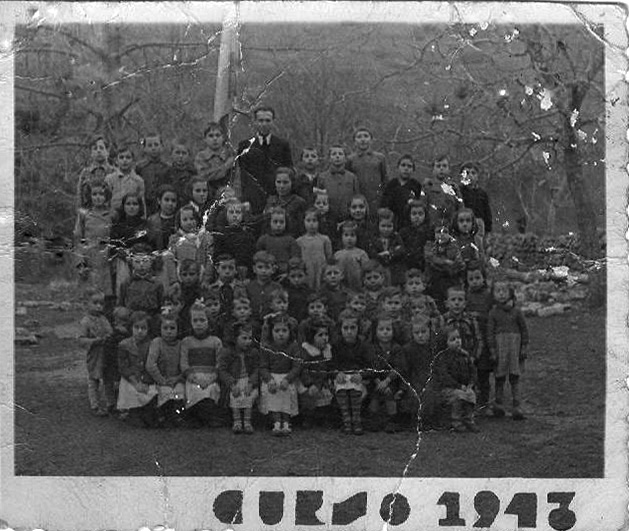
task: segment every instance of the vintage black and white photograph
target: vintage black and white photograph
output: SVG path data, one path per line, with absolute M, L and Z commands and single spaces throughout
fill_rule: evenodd
M 622 239 L 626 218 L 608 209 L 611 149 L 627 151 L 607 133 L 614 106 L 626 115 L 622 73 L 609 72 L 610 60 L 622 63 L 623 46 L 611 40 L 606 20 L 557 3 L 548 17 L 470 16 L 470 5 L 434 4 L 448 15 L 423 20 L 396 4 L 394 18 L 274 16 L 276 3 L 243 16 L 247 3 L 223 4 L 209 22 L 174 3 L 143 7 L 174 14 L 155 21 L 135 10 L 93 21 L 78 9 L 25 3 L 13 30 L 13 311 L 13 473 L 16 478 L 58 477 L 371 478 L 605 478 L 609 473 L 609 380 L 609 346 L 608 297 L 610 260 L 627 260 L 608 251 L 608 238 Z M 553 529 L 570 530 L 570 517 L 552 525 Z M 622 155 L 612 170 L 624 180 Z

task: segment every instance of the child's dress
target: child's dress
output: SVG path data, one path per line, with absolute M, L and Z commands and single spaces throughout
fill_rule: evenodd
M 101 210 L 89 209 L 91 210 L 79 209 L 74 232 L 75 250 L 78 254 L 79 265 L 85 265 L 89 271 L 89 283 L 103 292 L 107 297 L 114 294 L 112 285 L 111 272 L 108 259 L 107 247 L 112 223 L 111 213 L 107 207 Z
M 306 268 L 307 278 L 308 284 L 311 289 L 318 290 L 321 283 L 321 272 L 328 260 L 332 255 L 332 246 L 329 236 L 318 233 L 313 235 L 305 234 L 297 238 L 297 243 L 301 250 L 301 256 Z
M 487 325 L 487 338 L 490 349 L 496 352 L 497 360 L 494 377 L 499 378 L 511 375 L 520 375 L 521 371 L 519 358 L 521 350 L 529 341 L 528 328 L 522 312 L 511 303 L 503 304 L 497 303 L 489 313 Z
M 148 338 L 138 343 L 132 336 L 121 341 L 118 347 L 118 363 L 121 376 L 117 407 L 120 410 L 125 410 L 143 407 L 150 403 L 157 394 L 157 389 L 151 377 L 145 368 L 150 342 Z M 146 393 L 139 392 L 131 382 L 132 379 L 147 385 L 148 389 Z
M 297 344 L 293 342 L 281 348 L 273 343 L 262 349 L 260 357 L 260 377 L 261 381 L 259 410 L 263 415 L 270 412 L 283 413 L 293 416 L 298 415 L 298 397 L 296 383 L 301 370 L 301 359 L 300 350 Z M 276 385 L 276 390 L 273 394 L 269 390 L 269 384 L 273 380 Z M 285 378 L 289 384 L 286 390 L 281 390 L 280 385 Z
M 241 391 L 237 398 L 230 391 L 229 400 L 229 407 L 233 409 L 239 409 L 252 408 L 259 394 L 259 374 L 260 354 L 258 349 L 252 346 L 246 351 L 242 351 L 238 350 L 233 346 L 223 348 L 219 353 L 218 360 L 218 370 L 221 383 L 229 390 L 236 387 Z M 250 394 L 246 394 L 250 384 L 253 390 Z
M 181 343 L 178 339 L 171 343 L 167 343 L 162 337 L 156 337 L 152 341 L 149 347 L 149 351 L 146 364 L 146 369 L 156 383 L 158 398 L 157 406 L 160 407 L 170 400 L 184 400 L 185 396 L 185 390 L 182 376 L 180 369 Z M 169 384 L 167 380 L 171 378 L 178 378 L 178 381 L 173 385 Z
M 222 346 L 222 342 L 218 337 L 209 335 L 204 338 L 198 338 L 194 336 L 188 336 L 181 341 L 181 370 L 186 380 L 185 386 L 186 402 L 186 408 L 191 408 L 203 400 L 208 399 L 218 404 L 221 392 L 218 380 L 217 355 Z M 193 383 L 188 379 L 190 375 L 194 375 L 197 381 Z

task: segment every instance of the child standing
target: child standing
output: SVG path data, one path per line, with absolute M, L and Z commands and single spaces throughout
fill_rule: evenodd
M 380 296 L 384 287 L 385 281 L 384 271 L 381 265 L 375 260 L 370 260 L 365 265 L 363 269 L 363 284 L 367 302 L 366 316 L 370 318 L 374 318 L 378 312 L 378 308 L 380 300 Z
M 402 295 L 399 287 L 392 286 L 383 288 L 380 298 L 380 313 L 386 313 L 391 321 L 393 329 L 393 340 L 402 345 L 409 341 L 411 337 L 409 323 L 404 318 L 402 311 L 403 308 Z
M 147 214 L 152 214 L 155 210 L 157 202 L 157 191 L 161 185 L 169 184 L 168 177 L 170 166 L 161 159 L 163 148 L 162 140 L 159 134 L 151 133 L 141 140 L 141 144 L 144 152 L 145 158 L 137 163 L 136 168 L 136 173 L 144 180 Z
M 178 337 L 181 339 L 193 334 L 190 318 L 190 310 L 192 306 L 201 296 L 201 289 L 199 273 L 199 266 L 196 261 L 189 259 L 184 259 L 178 266 L 179 289 L 175 293 L 173 299 L 177 306 L 177 312 L 178 316 L 177 321 Z
M 471 262 L 479 262 L 484 263 L 484 251 L 482 238 L 477 234 L 478 229 L 473 211 L 468 208 L 461 208 L 456 213 L 452 232 L 459 247 L 466 270 Z
M 415 170 L 415 163 L 413 159 L 410 155 L 403 155 L 399 160 L 397 165 L 398 177 L 389 181 L 384 186 L 380 203 L 380 207 L 389 209 L 395 214 L 396 226 L 397 230 L 401 230 L 409 221 L 406 215 L 409 201 L 420 199 L 422 190 L 419 182 L 411 176 Z
M 249 282 L 246 286 L 247 295 L 251 303 L 252 314 L 254 319 L 261 321 L 270 311 L 270 297 L 272 292 L 280 288 L 280 284 L 272 280 L 272 276 L 275 271 L 275 257 L 266 251 L 257 251 L 253 257 L 253 267 L 254 279 Z
M 379 194 L 388 179 L 385 156 L 381 153 L 372 150 L 373 138 L 372 132 L 364 126 L 356 130 L 354 134 L 354 143 L 356 150 L 348 159 L 347 166 L 348 170 L 356 174 L 364 184 L 362 192 L 367 197 L 368 203 L 372 211 L 378 207 Z
M 235 322 L 231 331 L 232 343 L 221 349 L 218 359 L 218 367 L 221 383 L 230 390 L 229 399 L 229 404 L 233 417 L 232 431 L 236 434 L 252 434 L 254 430 L 251 421 L 253 405 L 258 396 L 260 355 L 259 350 L 254 346 L 251 325 L 244 322 Z
M 406 298 L 404 305 L 407 310 L 407 317 L 410 309 L 410 313 L 413 317 L 418 313 L 431 320 L 433 330 L 437 331 L 441 329 L 443 323 L 441 315 L 433 298 L 424 293 L 425 289 L 425 285 L 424 276 L 420 270 L 416 269 L 409 269 L 406 273 L 406 282 L 404 287 Z
M 409 269 L 418 269 L 424 272 L 425 266 L 424 250 L 427 243 L 434 238 L 434 231 L 429 225 L 428 218 L 426 214 L 426 204 L 424 200 L 418 199 L 411 199 L 408 204 L 408 211 L 409 224 L 405 224 L 399 233 L 402 239 L 406 253 L 405 258 L 406 267 Z
M 214 426 L 218 424 L 218 404 L 221 393 L 218 381 L 217 358 L 218 353 L 222 346 L 221 339 L 209 334 L 209 323 L 205 308 L 202 303 L 197 302 L 191 307 L 190 316 L 193 334 L 183 339 L 181 343 L 181 358 L 180 367 L 185 380 L 186 410 L 189 418 L 193 424 L 204 426 Z
M 108 204 L 110 193 L 104 181 L 95 179 L 85 185 L 83 189 L 89 196 L 86 207 L 78 210 L 74 233 L 75 252 L 79 255 L 78 267 L 80 276 L 87 279 L 90 286 L 100 289 L 107 297 L 111 297 L 113 293 L 109 263 L 107 257 L 107 246 L 109 239 L 112 222 L 110 209 Z
M 134 171 L 133 166 L 134 155 L 130 147 L 122 147 L 118 152 L 116 159 L 118 167 L 111 173 L 106 176 L 105 181 L 112 194 L 110 205 L 112 214 L 122 206 L 124 197 L 132 194 L 138 197 L 143 215 L 146 211 L 145 190 L 145 184 L 143 179 Z
M 465 206 L 471 209 L 474 213 L 479 229 L 478 233 L 482 240 L 492 229 L 493 217 L 487 192 L 479 186 L 480 167 L 477 163 L 471 162 L 466 162 L 461 167 L 460 177 L 461 187 L 461 195 Z
M 98 136 L 90 143 L 90 164 L 86 167 L 82 169 L 78 179 L 76 196 L 77 198 L 76 206 L 78 210 L 82 208 L 89 208 L 90 197 L 91 195 L 89 188 L 94 181 L 104 181 L 106 176 L 115 171 L 115 168 L 109 164 L 108 160 L 109 154 L 109 147 L 107 142 L 104 137 Z
M 302 259 L 297 258 L 289 259 L 288 274 L 283 284 L 288 294 L 288 299 L 289 315 L 293 317 L 299 322 L 306 318 L 308 314 L 307 310 L 308 300 L 313 291 L 307 284 L 306 267 Z
M 361 415 L 361 405 L 365 388 L 363 384 L 363 373 L 365 369 L 371 366 L 373 357 L 369 346 L 358 339 L 358 317 L 350 310 L 344 310 L 339 317 L 338 321 L 340 328 L 340 339 L 332 346 L 332 367 L 335 371 L 334 387 L 335 397 L 341 413 L 343 425 L 342 429 L 345 434 L 363 435 L 363 431 Z
M 255 252 L 256 240 L 252 230 L 247 226 L 243 222 L 244 207 L 240 201 L 233 199 L 226 203 L 225 207 L 226 215 L 226 228 L 214 232 L 215 244 L 215 255 L 230 254 L 235 258 L 236 266 L 240 280 L 244 280 L 250 276 L 252 268 L 252 258 Z
M 495 305 L 489 313 L 487 327 L 487 338 L 492 360 L 496 361 L 495 372 L 495 397 L 494 416 L 502 418 L 505 414 L 503 405 L 504 401 L 504 388 L 507 376 L 511 389 L 513 404 L 512 416 L 513 420 L 523 420 L 525 417 L 520 407 L 520 378 L 527 355 L 529 338 L 527 325 L 522 313 L 515 305 L 515 298 L 514 289 L 506 282 L 498 281 L 493 284 L 493 294 Z
M 434 227 L 442 225 L 450 227 L 455 213 L 462 204 L 462 200 L 458 184 L 454 182 L 450 174 L 450 165 L 448 156 L 443 154 L 436 157 L 433 162 L 433 167 L 432 176 L 424 181 L 424 189 L 429 207 L 428 209 L 430 224 Z
M 129 418 L 149 428 L 157 426 L 157 415 L 155 409 L 155 398 L 158 392 L 150 375 L 145 369 L 150 342 L 148 337 L 149 323 L 149 317 L 145 312 L 137 311 L 131 314 L 132 336 L 121 341 L 118 347 L 118 364 L 121 377 L 120 381 L 117 407 L 121 411 L 128 411 Z
M 199 224 L 207 228 L 211 215 L 213 202 L 209 197 L 208 184 L 204 177 L 195 174 L 190 180 L 189 189 L 190 201 L 187 205 L 193 208 L 199 219 Z
M 188 148 L 181 140 L 177 140 L 172 143 L 171 158 L 172 163 L 167 174 L 167 182 L 175 189 L 180 206 L 190 201 L 190 180 L 196 174 L 196 170 L 190 159 L 190 153 Z
M 178 338 L 177 320 L 174 312 L 163 312 L 160 318 L 160 336 L 153 339 L 150 344 L 146 365 L 146 370 L 157 385 L 157 394 L 158 422 L 165 427 L 175 427 L 181 424 L 183 418 L 182 414 L 185 406 L 185 397 L 184 378 L 180 370 L 181 342 Z
M 154 250 L 161 251 L 166 249 L 171 236 L 175 233 L 176 229 L 175 223 L 178 197 L 175 188 L 170 185 L 162 185 L 157 191 L 158 206 L 159 210 L 155 213 L 148 217 L 147 222 L 148 240 Z
M 313 193 L 314 195 L 314 200 L 313 207 L 318 211 L 319 227 L 319 232 L 329 237 L 335 247 L 336 241 L 337 241 L 336 224 L 330 213 L 329 197 L 327 191 L 321 189 L 315 188 Z
M 443 319 L 446 327 L 453 327 L 459 330 L 462 343 L 462 348 L 470 354 L 476 363 L 483 349 L 483 340 L 476 318 L 465 310 L 466 306 L 465 289 L 461 286 L 448 287 L 447 294 L 446 305 L 447 311 L 443 314 Z
M 205 148 L 197 153 L 194 162 L 197 174 L 211 187 L 212 191 L 210 195 L 210 201 L 217 199 L 217 190 L 226 185 L 229 179 L 234 162 L 234 155 L 232 150 L 225 143 L 225 137 L 223 130 L 219 124 L 215 122 L 210 122 L 203 132 Z
M 362 181 L 353 173 L 345 169 L 346 161 L 346 156 L 343 146 L 337 144 L 330 146 L 329 153 L 329 169 L 321 174 L 318 179 L 317 188 L 325 189 L 329 198 L 330 210 L 330 214 L 333 220 L 338 221 L 344 218 L 346 206 L 349 202 L 354 194 L 363 193 L 362 186 Z
M 290 168 L 284 167 L 280 167 L 275 170 L 275 187 L 277 195 L 271 195 L 267 200 L 265 213 L 270 213 L 273 208 L 280 207 L 286 212 L 286 229 L 289 234 L 296 238 L 303 233 L 303 223 L 304 213 L 307 207 L 305 200 L 293 192 L 293 184 L 295 177 L 294 171 Z
M 304 147 L 301 153 L 301 169 L 296 175 L 293 188 L 294 192 L 305 200 L 307 206 L 312 206 L 314 202 L 314 187 L 318 178 L 319 156 L 317 150 L 313 147 Z
M 291 328 L 290 317 L 284 313 L 278 313 L 270 317 L 268 321 L 271 333 L 271 341 L 269 345 L 263 348 L 260 357 L 261 400 L 260 405 L 260 411 L 264 414 L 270 413 L 273 424 L 272 434 L 276 436 L 291 435 L 290 417 L 298 415 L 298 398 L 295 383 L 299 376 L 301 369 L 301 358 L 299 348 L 294 339 L 294 332 Z
M 486 284 L 484 274 L 479 264 L 470 263 L 467 272 L 467 303 L 466 310 L 477 319 L 483 341 L 483 348 L 477 361 L 477 373 L 479 393 L 477 406 L 481 413 L 488 414 L 492 412 L 489 407 L 490 387 L 490 375 L 493 370 L 493 364 L 487 342 L 487 325 L 489 312 L 493 305 L 493 298 L 489 289 Z
M 474 406 L 476 402 L 476 398 L 473 388 L 475 381 L 475 373 L 473 360 L 470 356 L 461 346 L 461 339 L 458 329 L 452 326 L 445 329 L 447 348 L 438 353 L 433 364 L 433 384 L 443 400 L 450 408 L 451 427 L 458 432 L 468 431 L 479 432 L 478 428 L 474 421 Z
M 88 314 L 80 320 L 80 343 L 82 347 L 87 347 L 88 395 L 91 410 L 93 415 L 100 416 L 106 416 L 109 409 L 113 409 L 114 403 L 114 392 L 113 381 L 104 382 L 104 367 L 107 355 L 106 346 L 113 333 L 111 325 L 103 313 L 105 294 L 95 289 L 91 289 L 87 292 L 88 300 Z
M 289 259 L 293 257 L 301 257 L 301 250 L 295 239 L 292 235 L 286 233 L 286 212 L 280 207 L 275 207 L 270 210 L 269 232 L 260 236 L 256 244 L 257 251 L 263 250 L 268 252 L 274 256 L 277 264 L 279 274 L 283 275 L 287 273 Z
M 329 237 L 319 232 L 319 224 L 318 213 L 315 208 L 311 208 L 306 211 L 303 222 L 306 232 L 296 240 L 301 252 L 301 257 L 306 266 L 308 284 L 310 288 L 316 290 L 320 288 L 321 272 L 324 266 L 332 256 L 332 244 Z
M 373 222 L 370 216 L 370 212 L 368 202 L 364 195 L 360 194 L 355 194 L 351 199 L 348 205 L 349 219 L 356 224 L 357 247 L 363 249 L 367 249 L 373 233 L 377 232 L 377 227 Z
M 341 311 L 345 308 L 349 297 L 349 291 L 342 285 L 343 277 L 343 273 L 337 262 L 332 261 L 325 265 L 322 271 L 322 286 L 319 293 L 327 299 L 328 315 L 334 320 L 336 320 Z
M 301 373 L 302 390 L 299 402 L 300 411 L 303 416 L 303 427 L 307 428 L 316 425 L 320 425 L 330 418 L 330 408 L 332 400 L 332 395 L 330 377 L 332 355 L 330 341 L 330 322 L 325 318 L 311 321 L 305 331 L 305 337 L 301 345 L 301 352 L 303 363 Z
M 362 288 L 362 283 L 363 269 L 369 258 L 366 251 L 357 247 L 357 224 L 353 221 L 346 221 L 341 224 L 341 246 L 343 247 L 334 254 L 334 258 L 338 263 L 342 271 L 347 287 L 352 290 L 357 291 Z
M 218 279 L 208 287 L 208 289 L 218 291 L 220 298 L 220 305 L 222 310 L 226 315 L 230 315 L 232 311 L 232 306 L 234 298 L 243 295 L 245 291 L 243 284 L 236 278 L 236 262 L 233 256 L 226 254 L 222 254 L 217 256 L 214 262 Z
M 452 286 L 461 284 L 461 280 L 464 269 L 464 265 L 459 248 L 454 239 L 450 236 L 448 228 L 444 226 L 435 227 L 435 239 L 427 243 L 424 250 L 426 270 L 426 277 L 430 295 L 434 298 L 440 310 L 444 309 L 444 301 L 446 297 L 447 289 Z
M 386 208 L 378 209 L 378 234 L 373 236 L 370 241 L 368 248 L 368 252 L 370 257 L 377 260 L 383 267 L 388 282 L 394 285 L 398 285 L 404 282 L 404 262 L 405 252 L 403 242 L 399 234 L 394 231 L 394 216 L 392 211 Z

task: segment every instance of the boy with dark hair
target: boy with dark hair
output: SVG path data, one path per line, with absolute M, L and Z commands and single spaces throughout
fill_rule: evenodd
M 276 259 L 272 254 L 266 251 L 257 251 L 253 257 L 253 272 L 255 278 L 248 283 L 246 287 L 247 296 L 251 303 L 252 314 L 253 318 L 261 321 L 270 311 L 270 297 L 272 292 L 277 289 L 281 288 L 280 284 L 271 279 L 276 269 Z
M 477 320 L 473 315 L 466 311 L 466 295 L 463 286 L 454 286 L 447 289 L 447 293 L 446 306 L 447 310 L 443 315 L 443 319 L 446 327 L 452 326 L 459 330 L 463 349 L 467 351 L 474 360 L 479 360 L 483 347 L 483 340 Z M 445 348 L 445 338 L 440 336 L 438 346 L 440 350 Z
M 425 179 L 423 185 L 424 191 L 427 198 L 429 222 L 434 227 L 444 225 L 449 227 L 457 210 L 463 203 L 458 184 L 454 182 L 450 174 L 450 164 L 448 154 L 440 154 L 434 159 L 433 164 L 432 176 Z
M 487 192 L 479 186 L 480 166 L 474 162 L 466 162 L 461 167 L 460 178 L 462 199 L 466 207 L 473 211 L 478 223 L 480 236 L 483 237 L 492 230 L 493 217 Z
M 378 206 L 378 200 L 381 189 L 387 181 L 387 172 L 385 156 L 381 153 L 372 150 L 373 136 L 371 131 L 365 127 L 359 127 L 354 133 L 354 143 L 356 151 L 348 157 L 346 166 L 349 171 L 357 175 L 363 186 L 361 193 L 366 196 L 371 211 L 374 212 Z
M 90 197 L 89 192 L 91 184 L 96 181 L 104 180 L 107 175 L 115 171 L 115 168 L 108 162 L 109 152 L 109 145 L 104 137 L 98 135 L 90 144 L 90 163 L 84 168 L 80 172 L 77 184 L 77 188 L 76 197 L 77 201 L 76 208 L 88 208 L 90 201 Z
M 171 158 L 172 163 L 167 176 L 167 182 L 174 187 L 177 193 L 178 203 L 181 206 L 189 202 L 191 198 L 190 195 L 190 179 L 196 174 L 196 170 L 190 159 L 190 152 L 186 144 L 180 140 L 175 140 L 172 145 Z
M 286 277 L 282 283 L 288 294 L 288 299 L 289 315 L 294 318 L 299 322 L 303 321 L 308 315 L 308 300 L 313 290 L 307 285 L 306 267 L 302 259 L 293 256 L 288 263 L 288 272 Z
M 252 267 L 252 258 L 255 252 L 256 240 L 253 230 L 248 226 L 243 223 L 244 211 L 244 205 L 236 199 L 231 199 L 225 205 L 226 226 L 223 228 L 215 227 L 216 232 L 214 232 L 215 244 L 214 251 L 217 256 L 225 253 L 234 256 L 239 277 L 242 281 L 250 275 Z
M 329 211 L 333 219 L 337 221 L 344 219 L 347 215 L 347 206 L 354 195 L 363 193 L 362 189 L 364 181 L 352 172 L 346 169 L 346 156 L 344 147 L 339 144 L 332 144 L 329 149 L 329 160 L 330 164 L 328 170 L 320 174 L 317 183 L 317 188 L 326 190 L 329 200 Z
M 237 269 L 236 268 L 236 261 L 232 255 L 224 253 L 217 256 L 214 260 L 215 269 L 218 277 L 216 281 L 208 287 L 210 290 L 214 290 L 218 292 L 220 296 L 221 310 L 227 315 L 231 315 L 233 302 L 234 298 L 245 294 L 244 287 L 236 278 Z
M 314 194 L 314 188 L 318 178 L 319 156 L 315 147 L 307 146 L 302 149 L 301 156 L 301 168 L 297 173 L 294 181 L 293 192 L 303 198 L 306 202 L 307 206 L 313 206 L 315 197 Z
M 210 200 L 216 199 L 216 191 L 227 184 L 234 164 L 234 154 L 225 142 L 225 133 L 219 124 L 215 122 L 210 122 L 204 131 L 203 136 L 206 147 L 197 153 L 194 161 L 194 165 L 199 176 L 205 178 L 210 189 Z
M 145 203 L 147 211 L 147 216 L 156 211 L 158 207 L 157 200 L 157 191 L 161 185 L 169 184 L 168 175 L 171 167 L 165 162 L 161 158 L 163 147 L 162 141 L 160 135 L 156 133 L 150 133 L 141 140 L 141 144 L 145 158 L 136 164 L 136 173 L 143 178 L 145 185 Z
M 110 202 L 110 208 L 113 215 L 122 205 L 122 198 L 128 194 L 136 194 L 140 199 L 142 209 L 146 214 L 145 185 L 144 180 L 133 169 L 134 154 L 130 146 L 124 146 L 119 149 L 116 157 L 117 167 L 111 173 L 106 176 L 105 181 L 112 194 Z

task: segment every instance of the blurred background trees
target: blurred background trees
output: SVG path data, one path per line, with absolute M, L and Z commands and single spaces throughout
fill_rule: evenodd
M 605 200 L 604 189 L 604 47 L 595 31 L 580 25 L 542 26 L 345 24 L 341 25 L 244 25 L 240 29 L 242 60 L 237 78 L 238 97 L 231 135 L 234 143 L 250 134 L 248 112 L 261 102 L 276 107 L 278 132 L 291 140 L 296 160 L 301 146 L 314 145 L 324 156 L 330 143 L 341 141 L 350 146 L 354 127 L 365 124 L 374 131 L 375 148 L 386 153 L 392 174 L 399 154 L 412 153 L 418 160 L 418 178 L 428 174 L 433 156 L 447 151 L 455 167 L 467 160 L 481 161 L 485 171 L 482 184 L 490 194 L 499 226 L 507 232 L 521 227 L 540 233 L 579 231 L 586 255 L 597 251 L 596 227 L 604 227 Z M 72 200 L 80 167 L 87 161 L 89 139 L 103 133 L 112 144 L 135 143 L 150 130 L 161 134 L 167 147 L 175 137 L 187 142 L 193 153 L 202 148 L 202 128 L 211 119 L 221 27 L 194 25 L 126 25 L 79 25 L 19 27 L 16 33 L 16 207 L 21 228 L 48 237 L 70 234 L 74 218 Z

